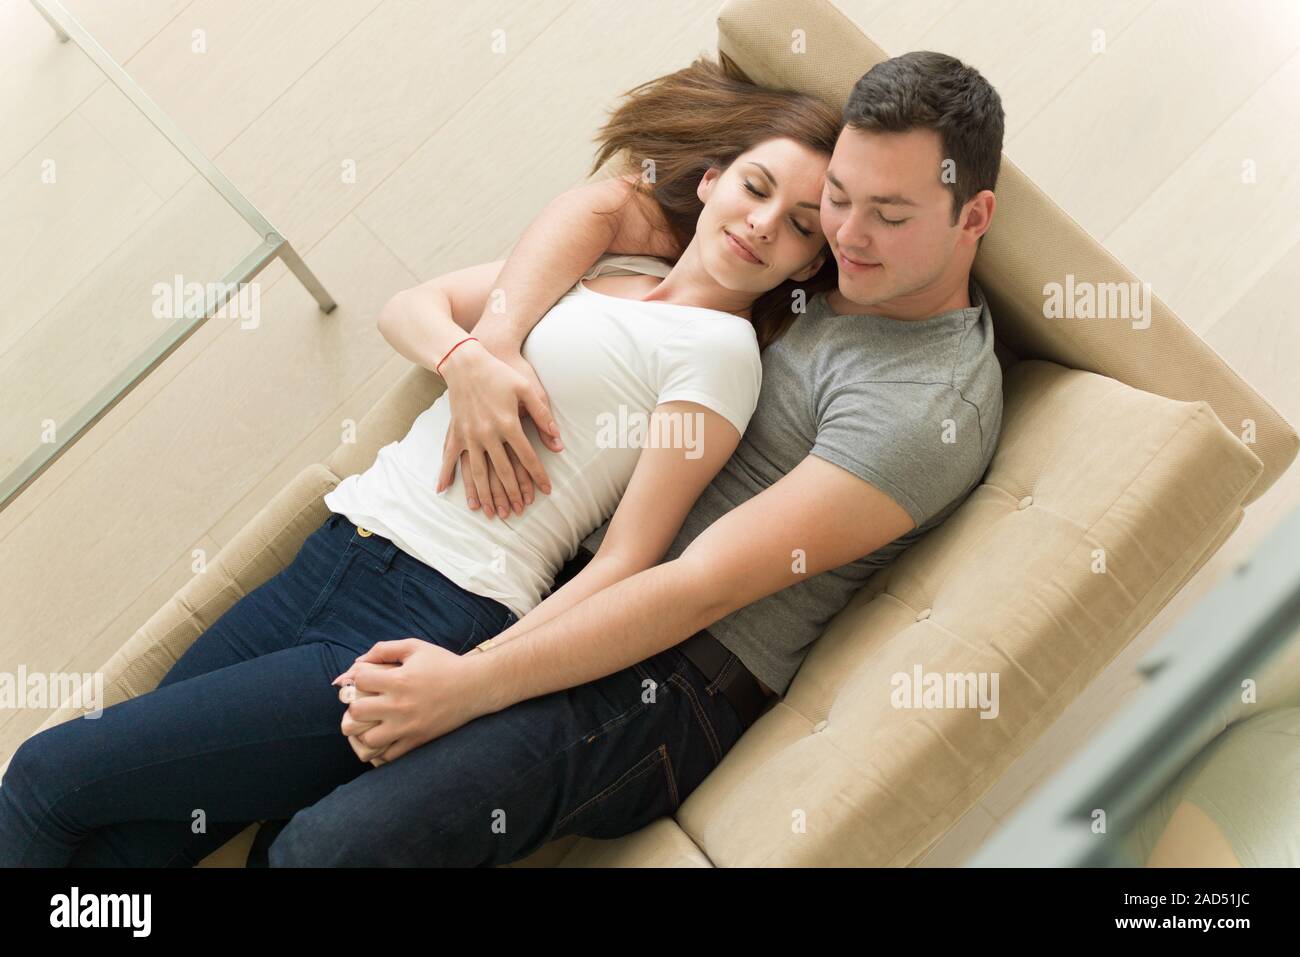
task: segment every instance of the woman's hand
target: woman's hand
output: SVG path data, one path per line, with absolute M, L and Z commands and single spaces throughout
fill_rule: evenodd
M 355 753 L 361 761 L 370 763 L 376 767 L 385 762 L 378 756 L 383 752 L 363 743 L 360 736 L 365 732 L 378 726 L 380 722 L 376 721 L 362 723 L 355 720 L 349 712 L 345 712 L 341 725 L 341 729 Z M 372 692 L 359 691 L 352 682 L 348 682 L 339 689 L 339 697 L 342 702 L 349 704 L 360 698 L 374 696 Z
M 466 657 L 420 639 L 406 639 L 378 642 L 346 672 L 335 679 L 334 684 L 344 683 L 339 699 L 349 703 L 340 726 L 360 759 L 377 765 L 390 762 L 432 740 L 454 730 L 488 712 L 483 703 L 489 699 L 481 685 L 482 670 L 466 663 Z
M 459 462 L 469 509 L 485 504 L 484 513 L 490 519 L 494 511 L 504 519 L 512 509 L 519 515 L 533 501 L 534 484 L 550 495 L 550 478 L 523 430 L 522 415 L 526 412 L 533 420 L 545 445 L 555 453 L 564 449 L 544 390 L 532 366 L 524 359 L 517 348 L 490 343 L 469 342 L 454 351 L 442 365 L 441 373 L 446 381 L 450 399 L 450 419 L 436 491 L 441 493 L 453 480 Z

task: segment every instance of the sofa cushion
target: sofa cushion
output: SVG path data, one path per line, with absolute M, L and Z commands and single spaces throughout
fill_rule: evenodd
M 684 837 L 718 866 L 894 866 L 913 864 L 964 814 L 1150 619 L 1239 523 L 1244 500 L 1263 465 L 1226 429 L 1206 402 L 1179 402 L 1131 388 L 1112 379 L 1036 359 L 1017 363 L 1006 377 L 1003 438 L 983 482 L 948 520 L 873 577 L 819 638 L 783 699 L 750 730 L 675 815 Z M 998 674 L 996 717 L 981 718 L 979 708 L 896 708 L 896 689 L 919 668 L 923 675 Z M 639 835 L 593 849 L 581 838 L 564 858 L 631 866 L 647 865 L 663 851 Z

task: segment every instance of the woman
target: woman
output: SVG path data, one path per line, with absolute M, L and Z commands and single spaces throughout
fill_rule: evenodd
M 726 147 L 663 170 L 652 193 L 666 204 L 670 227 L 690 234 L 681 258 L 669 271 L 637 256 L 617 261 L 642 274 L 581 282 L 546 315 L 529 337 L 525 355 L 545 384 L 567 437 L 564 453 L 549 456 L 553 492 L 522 516 L 496 523 L 465 509 L 457 493 L 434 493 L 457 370 L 474 362 L 473 324 L 485 307 L 499 263 L 459 271 L 395 297 L 379 321 L 387 336 L 400 339 L 405 315 L 432 321 L 424 343 L 450 390 L 416 420 L 407 437 L 382 449 L 370 470 L 350 477 L 324 498 L 333 514 L 304 544 L 288 568 L 242 599 L 200 636 L 154 691 L 110 707 L 94 722 L 71 721 L 37 734 L 17 751 L 0 788 L 0 863 L 11 865 L 191 865 L 255 820 L 283 820 L 355 783 L 371 757 L 353 748 L 366 728 L 340 720 L 339 696 L 328 682 L 379 641 L 417 633 L 433 647 L 459 656 L 519 619 L 551 618 L 579 600 L 659 561 L 695 499 L 732 453 L 758 399 L 760 334 L 770 341 L 782 321 L 771 297 L 792 281 L 831 284 L 815 207 L 839 125 L 836 113 L 814 98 L 742 85 L 703 60 L 683 70 L 647 85 L 615 115 L 631 159 L 681 154 L 680 147 L 655 141 L 651 111 L 676 92 L 675 110 L 714 138 L 725 128 Z M 449 791 L 440 803 L 422 771 L 425 757 L 444 772 L 455 763 L 428 749 L 474 748 L 473 721 L 458 731 L 376 758 L 382 795 L 365 805 L 391 821 L 357 821 L 358 826 L 394 826 L 387 861 L 415 851 L 398 818 L 401 807 L 448 808 L 463 795 Z M 599 834 L 606 825 L 588 812 L 607 794 L 606 765 L 594 760 L 560 789 L 517 790 L 517 769 L 502 763 L 496 788 L 535 817 L 530 846 L 564 828 Z M 612 700 L 611 682 L 638 676 L 631 670 L 572 690 L 575 726 L 527 730 L 522 701 L 520 734 L 550 735 L 534 751 L 568 754 L 574 729 L 590 742 L 631 714 Z M 561 565 L 614 512 L 601 553 L 574 579 L 541 602 Z M 641 447 L 619 428 L 655 413 L 684 425 L 686 441 Z M 674 808 L 722 756 L 712 733 L 707 747 L 669 778 Z M 683 191 L 692 179 L 698 212 L 693 231 L 682 227 Z M 483 860 L 517 857 L 523 847 L 493 841 Z M 724 716 L 728 747 L 738 735 L 735 715 Z

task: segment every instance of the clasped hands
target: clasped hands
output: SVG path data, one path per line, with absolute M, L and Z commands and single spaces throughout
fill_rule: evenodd
M 348 704 L 340 726 L 359 759 L 380 767 L 492 710 L 480 667 L 471 659 L 481 651 L 477 647 L 463 656 L 419 638 L 378 642 L 331 683 L 339 688 L 339 700 Z

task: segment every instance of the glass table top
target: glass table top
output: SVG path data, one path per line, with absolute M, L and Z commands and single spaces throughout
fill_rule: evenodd
M 0 286 L 6 297 L 0 316 L 0 509 L 8 503 L 204 322 L 260 323 L 260 294 L 254 275 L 277 254 L 305 269 L 280 236 L 97 43 L 57 2 L 13 2 L 0 6 L 0 111 L 7 129 L 0 141 Z M 59 28 L 71 36 L 60 42 Z

